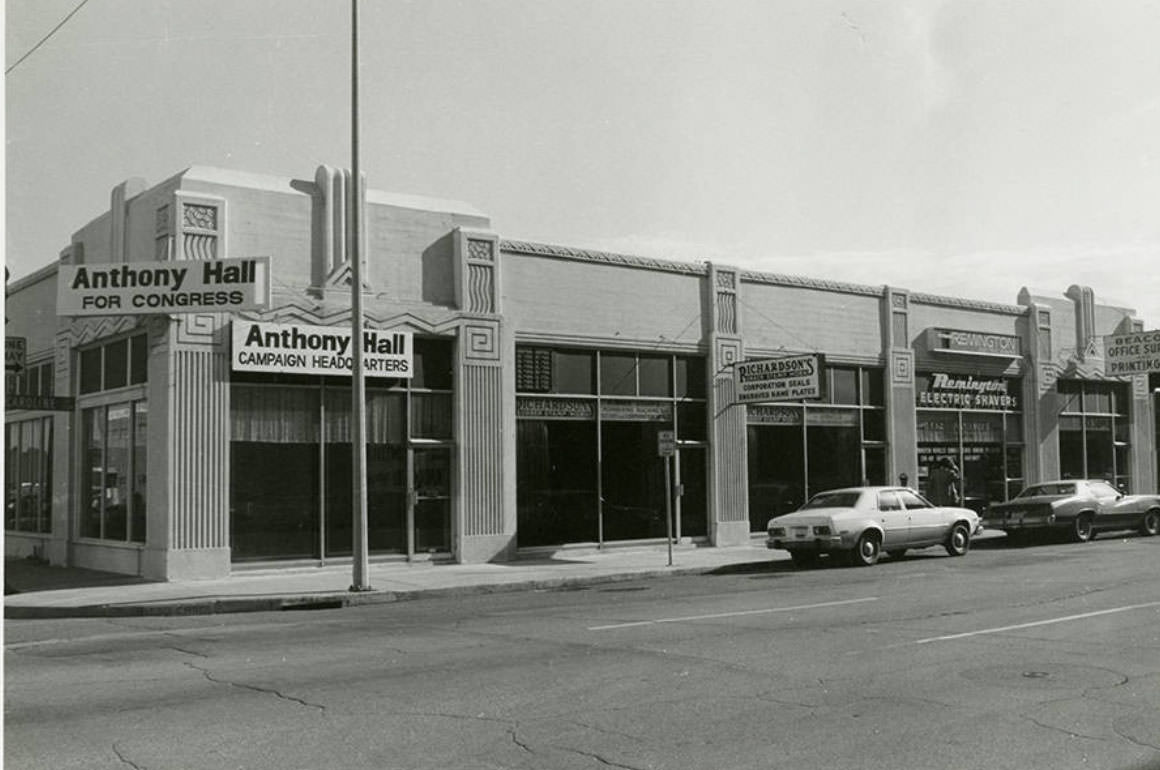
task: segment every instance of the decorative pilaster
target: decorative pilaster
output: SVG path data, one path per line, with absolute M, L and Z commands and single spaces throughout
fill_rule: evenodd
M 172 250 L 165 244 L 166 258 L 201 261 L 228 257 L 225 222 L 226 216 L 226 199 L 194 194 L 178 190 L 175 194 L 173 213 L 166 212 L 166 227 L 172 227 L 174 246 Z M 155 234 L 159 223 L 155 222 Z
M 318 294 L 322 294 L 331 289 L 349 291 L 352 284 L 352 274 L 349 257 L 354 240 L 355 211 L 358 204 L 356 196 L 366 201 L 366 175 L 362 174 L 356 192 L 351 170 L 321 165 L 316 171 L 315 177 L 319 206 L 316 221 L 320 237 L 316 244 L 312 281 Z M 365 290 L 371 286 L 368 254 L 365 248 L 361 255 L 361 279 Z M 367 216 L 359 220 L 363 244 L 367 243 Z
M 151 333 L 149 368 L 149 457 L 150 524 L 143 568 L 143 576 L 164 579 L 190 579 L 228 576 L 230 569 L 229 496 L 229 365 L 225 315 L 193 314 L 168 322 L 158 342 Z
M 910 313 L 910 296 L 908 291 L 887 286 L 882 304 L 882 324 L 883 344 L 887 363 L 886 404 L 889 417 L 887 424 L 888 457 L 887 483 L 901 483 L 901 475 L 906 475 L 908 485 L 918 486 L 917 447 L 917 418 L 915 408 L 915 355 L 911 344 Z
M 719 546 L 747 543 L 749 538 L 746 408 L 737 402 L 733 366 L 744 359 L 739 296 L 741 275 L 739 269 L 710 264 L 707 283 L 711 312 L 709 371 L 709 409 L 711 421 L 710 439 L 712 527 L 711 537 L 714 544 Z
M 1157 489 L 1156 441 L 1160 438 L 1154 429 L 1157 424 L 1155 415 L 1156 401 L 1149 387 L 1149 374 L 1143 373 L 1130 376 L 1132 401 L 1130 411 L 1131 426 L 1130 439 L 1132 445 L 1131 492 L 1140 493 Z M 1130 332 L 1139 333 L 1145 331 L 1143 320 L 1131 318 L 1128 325 Z
M 114 187 L 110 196 L 110 262 L 123 262 L 132 261 L 131 257 L 128 252 L 128 237 L 127 239 L 129 212 L 128 201 L 146 189 L 146 181 L 141 178 L 135 177 L 127 180 Z
M 456 382 L 459 510 L 458 515 L 457 557 L 464 563 L 488 561 L 499 556 L 510 557 L 515 535 L 515 474 L 503 472 L 505 467 L 514 468 L 514 407 L 505 400 L 502 342 L 502 319 L 499 314 L 498 237 L 491 233 L 458 229 L 453 233 L 456 301 L 464 312 L 459 329 L 458 377 Z
M 1050 306 L 1036 303 L 1026 294 L 1026 337 L 1024 344 L 1027 360 L 1023 389 L 1023 422 L 1025 454 L 1024 476 L 1027 480 L 1057 478 L 1059 473 L 1058 430 L 1058 415 L 1062 407 L 1056 387 L 1060 369 L 1055 359 L 1052 330 L 1052 312 Z

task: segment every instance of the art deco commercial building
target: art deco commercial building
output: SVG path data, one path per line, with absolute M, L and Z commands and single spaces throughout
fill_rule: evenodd
M 506 560 L 540 548 L 664 541 L 666 493 L 657 433 L 674 431 L 675 537 L 709 547 L 747 543 L 772 514 L 790 510 L 813 492 L 842 485 L 906 481 L 922 490 L 932 461 L 950 455 L 963 471 L 965 503 L 978 508 L 1013 495 L 1025 483 L 1057 477 L 1105 477 L 1133 491 L 1157 491 L 1156 409 L 1147 375 L 1105 376 L 1103 335 L 1144 330 L 1131 309 L 1098 303 L 1091 288 L 1063 283 L 1047 290 L 1012 287 L 1012 305 L 748 270 L 729 265 L 650 259 L 520 240 L 492 231 L 488 217 L 466 205 L 370 191 L 365 219 L 365 327 L 383 335 L 410 332 L 412 377 L 370 371 L 366 381 L 369 543 L 372 559 Z M 114 188 L 109 211 L 78 230 L 58 261 L 7 286 L 7 335 L 26 338 L 27 367 L 8 381 L 5 470 L 6 553 L 167 580 L 222 576 L 252 565 L 319 563 L 348 559 L 351 551 L 351 376 L 246 370 L 234 354 L 237 339 L 255 324 L 304 339 L 309 327 L 350 329 L 350 174 L 322 166 L 310 181 L 193 167 L 153 187 L 132 179 Z M 221 260 L 268 257 L 271 291 L 266 309 L 229 312 L 59 316 L 57 273 L 83 265 Z M 736 363 L 812 353 L 825 368 L 816 399 L 745 404 L 737 400 Z

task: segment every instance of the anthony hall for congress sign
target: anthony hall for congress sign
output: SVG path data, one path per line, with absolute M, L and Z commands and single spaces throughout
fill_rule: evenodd
M 270 287 L 269 257 L 253 257 L 239 259 L 191 260 L 69 265 L 61 265 L 58 272 L 57 313 L 63 316 L 122 315 L 169 313 L 220 312 L 264 309 L 269 305 Z

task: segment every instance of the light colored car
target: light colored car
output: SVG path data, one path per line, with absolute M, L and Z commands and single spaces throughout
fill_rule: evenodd
M 1135 529 L 1148 536 L 1160 535 L 1160 495 L 1126 495 L 1104 480 L 1077 480 L 1073 479 L 1040 483 L 1029 486 L 1012 500 L 991 505 L 983 516 L 986 526 L 1006 531 L 1010 536 L 1028 532 L 1053 530 L 1066 532 L 1074 541 L 1085 542 L 1093 538 L 1099 530 Z
M 794 563 L 799 566 L 813 565 L 822 554 L 848 555 L 855 565 L 866 566 L 876 563 L 883 552 L 899 558 L 909 549 L 942 545 L 951 556 L 962 556 L 969 550 L 971 539 L 981 528 L 979 515 L 967 508 L 934 505 L 913 490 L 905 487 L 854 487 L 826 491 L 816 495 L 795 512 L 770 519 L 767 526 L 767 548 L 788 550 Z

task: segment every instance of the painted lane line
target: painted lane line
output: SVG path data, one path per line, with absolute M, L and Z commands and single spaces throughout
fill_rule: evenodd
M 988 634 L 992 634 L 1079 620 L 1134 610 L 1160 607 L 1160 601 L 1141 604 L 1131 605 L 1032 622 L 935 637 L 918 640 L 914 644 L 925 644 L 935 642 L 953 640 Z
M 754 615 L 786 612 L 840 606 L 875 601 L 878 597 L 863 598 L 794 606 L 709 614 L 620 623 L 588 627 L 588 631 L 598 631 L 623 628 L 643 626 L 666 623 L 673 623 Z

